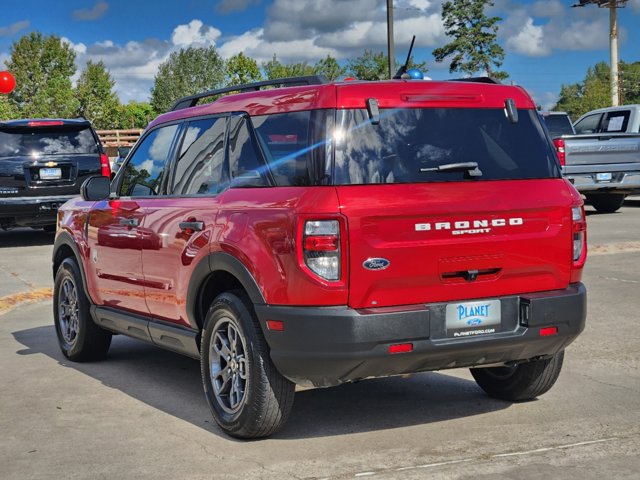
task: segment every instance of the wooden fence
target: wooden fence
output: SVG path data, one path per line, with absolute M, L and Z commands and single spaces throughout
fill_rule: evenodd
M 141 129 L 130 129 L 128 130 L 98 130 L 96 131 L 102 143 L 105 148 L 122 146 L 127 147 L 133 146 L 140 136 L 143 130 Z

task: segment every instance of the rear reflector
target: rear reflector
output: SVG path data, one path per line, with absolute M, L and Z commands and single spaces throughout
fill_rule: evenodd
M 549 327 L 541 328 L 539 332 L 541 337 L 542 336 L 549 336 L 556 335 L 558 332 L 558 327 L 553 326 L 555 327 Z
M 41 126 L 60 126 L 64 125 L 64 122 L 60 121 L 28 121 L 28 126 L 36 127 Z
M 317 236 L 306 236 L 304 248 L 308 251 L 334 251 L 338 250 L 338 235 L 319 235 Z
M 272 331 L 284 331 L 284 323 L 283 321 L 271 320 L 267 320 L 266 325 L 267 323 L 267 328 Z
M 401 344 L 389 345 L 389 354 L 407 353 L 412 351 L 413 349 L 413 344 L 411 343 L 405 343 Z

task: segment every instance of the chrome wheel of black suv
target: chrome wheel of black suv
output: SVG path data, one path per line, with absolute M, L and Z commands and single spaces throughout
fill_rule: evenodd
M 89 302 L 84 291 L 82 280 L 75 260 L 68 258 L 63 261 L 55 276 L 53 303 L 54 322 L 59 343 L 62 353 L 72 361 L 87 361 L 103 359 L 106 355 L 111 342 L 112 335 L 98 327 L 91 318 L 89 307 Z
M 201 367 L 203 384 L 206 398 L 215 420 L 226 433 L 239 438 L 259 438 L 271 435 L 285 423 L 293 404 L 295 385 L 286 379 L 276 370 L 269 357 L 268 348 L 254 314 L 252 305 L 242 292 L 219 294 L 208 312 L 202 338 L 201 351 Z
M 549 358 L 540 360 L 531 361 L 512 366 L 481 368 L 472 368 L 471 372 L 478 385 L 489 395 L 496 398 L 509 401 L 522 401 L 531 400 L 545 393 L 554 385 L 561 371 L 564 355 L 564 350 Z

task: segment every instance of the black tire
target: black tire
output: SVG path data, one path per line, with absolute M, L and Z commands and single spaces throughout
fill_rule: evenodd
M 57 228 L 58 227 L 54 224 L 55 225 L 45 225 L 43 228 L 44 232 L 49 233 L 55 233 Z
M 287 420 L 293 404 L 295 385 L 277 371 L 269 356 L 269 351 L 249 299 L 241 292 L 219 294 L 207 313 L 201 346 L 201 370 L 205 396 L 214 418 L 222 430 L 233 437 L 249 439 L 269 436 L 282 427 Z
M 600 213 L 614 213 L 622 207 L 626 196 L 623 194 L 594 194 L 586 196 L 587 201 Z
M 53 303 L 54 324 L 62 353 L 70 360 L 78 362 L 100 360 L 105 358 L 111 343 L 112 335 L 95 324 L 90 313 L 90 304 L 85 292 L 77 263 L 74 258 L 66 258 L 57 270 L 54 284 Z
M 519 364 L 517 366 L 507 367 L 473 368 L 471 372 L 478 385 L 490 396 L 496 398 L 513 402 L 531 400 L 547 392 L 555 383 L 561 371 L 564 355 L 564 350 L 545 360 L 537 360 Z

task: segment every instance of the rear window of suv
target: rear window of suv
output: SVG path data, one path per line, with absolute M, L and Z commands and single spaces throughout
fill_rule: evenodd
M 335 184 L 415 183 L 471 180 L 466 171 L 424 172 L 420 170 L 447 164 L 476 162 L 483 175 L 474 177 L 471 181 L 486 180 L 552 178 L 561 176 L 556 161 L 536 112 L 532 110 L 519 110 L 519 121 L 511 124 L 502 109 L 431 108 L 427 109 L 381 109 L 379 125 L 371 124 L 366 110 L 339 110 L 336 117 L 335 144 Z
M 62 126 L 60 127 L 34 128 L 6 128 L 0 129 L 0 157 L 46 155 L 81 154 L 98 154 L 98 147 L 90 127 Z

